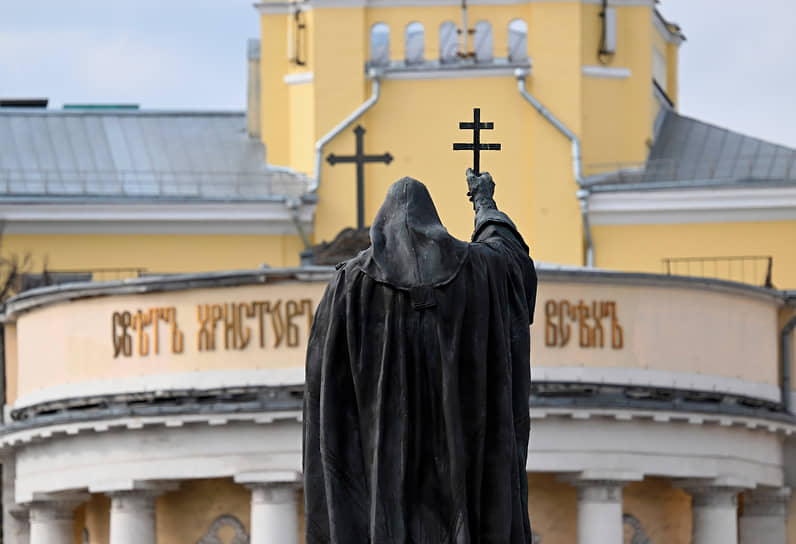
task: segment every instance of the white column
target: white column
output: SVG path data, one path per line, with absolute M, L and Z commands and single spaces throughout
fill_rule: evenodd
M 577 488 L 578 512 L 578 544 L 622 544 L 623 540 L 622 505 L 622 488 L 626 482 L 615 480 L 580 480 L 572 482 Z
M 706 486 L 702 487 L 688 487 L 684 489 L 692 495 L 693 532 L 693 544 L 738 544 L 737 497 L 740 489 L 736 487 L 714 486 Z
M 74 510 L 78 503 L 70 501 L 53 501 L 36 501 L 31 503 L 29 511 L 30 527 L 30 544 L 74 544 Z
M 252 490 L 251 509 L 250 544 L 299 544 L 297 484 L 288 482 L 283 483 L 275 482 L 259 482 L 246 485 Z
M 108 494 L 111 498 L 110 527 L 110 544 L 156 544 L 156 534 L 155 499 L 159 492 L 150 490 L 134 490 L 132 491 L 120 491 Z
M 8 516 L 3 516 L 3 544 L 30 544 L 30 533 L 29 508 L 15 505 L 15 508 L 8 510 Z M 6 523 L 6 520 L 10 520 L 10 523 Z
M 740 519 L 740 544 L 786 544 L 787 539 L 786 535 L 787 507 L 792 492 L 789 488 L 757 489 L 744 492 L 743 497 L 743 513 Z
M 14 452 L 9 452 L 0 458 L 2 465 L 2 518 L 3 544 L 29 544 L 29 522 L 28 507 L 16 503 L 15 496 L 16 462 Z

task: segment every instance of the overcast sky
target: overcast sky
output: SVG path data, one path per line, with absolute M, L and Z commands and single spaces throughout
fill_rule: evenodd
M 104 0 L 0 0 L 0 97 L 49 97 L 51 106 L 60 107 L 63 103 L 120 102 L 139 103 L 143 108 L 216 109 L 243 109 L 245 101 L 245 54 L 247 37 L 258 37 L 258 19 L 251 0 L 135 0 L 131 2 Z M 681 47 L 680 80 L 680 111 L 684 114 L 796 148 L 796 34 L 792 30 L 796 14 L 796 0 L 663 0 L 659 7 L 664 16 L 680 24 L 688 40 Z

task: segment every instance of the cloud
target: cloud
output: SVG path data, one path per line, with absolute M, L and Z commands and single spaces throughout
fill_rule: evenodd
M 176 87 L 187 77 L 179 58 L 173 52 L 159 48 L 128 35 L 111 37 L 87 35 L 76 31 L 42 32 L 38 31 L 0 33 L 0 74 L 2 78 L 2 93 L 7 96 L 51 95 L 57 89 L 63 100 L 78 102 L 89 100 L 138 102 L 141 97 L 155 97 Z
M 76 0 L 70 3 L 28 0 L 6 6 L 0 22 L 0 96 L 48 96 L 56 107 L 63 102 L 134 102 L 150 108 L 208 109 L 242 109 L 245 103 L 246 81 L 245 48 L 246 38 L 257 34 L 258 17 L 250 1 L 171 0 L 167 2 L 140 0 L 132 11 L 129 5 L 103 0 Z
M 680 23 L 688 39 L 680 48 L 680 107 L 682 113 L 760 138 L 784 144 L 796 148 L 796 108 L 792 107 L 791 89 L 796 88 L 796 64 L 792 59 L 796 46 L 796 37 L 791 28 L 796 6 L 791 0 L 767 0 L 765 8 L 738 0 L 664 0 L 661 9 L 665 16 Z

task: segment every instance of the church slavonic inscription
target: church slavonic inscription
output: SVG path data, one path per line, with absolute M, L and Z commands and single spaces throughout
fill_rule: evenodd
M 297 299 L 205 304 L 196 304 L 196 351 L 209 352 L 220 350 L 243 350 L 257 345 L 261 349 L 287 347 L 297 347 L 306 340 L 312 324 L 314 305 L 311 299 Z M 178 354 L 184 352 L 185 334 L 178 324 L 176 307 L 155 307 L 142 310 L 113 312 L 111 322 L 114 358 L 159 354 L 163 350 Z
M 165 324 L 165 343 L 169 346 L 171 353 L 182 353 L 184 337 L 177 324 L 176 311 L 175 307 L 153 307 L 145 310 L 114 312 L 112 316 L 112 331 L 114 359 L 121 355 L 127 357 L 131 356 L 135 353 L 142 356 L 147 356 L 152 350 L 156 354 L 160 353 L 161 343 L 161 324 Z
M 199 324 L 199 330 L 197 334 L 198 351 L 212 351 L 219 348 L 243 350 L 252 342 L 253 333 L 257 336 L 260 348 L 285 346 L 296 347 L 300 344 L 299 318 L 305 320 L 307 335 L 312 324 L 314 308 L 310 299 L 297 300 L 256 301 L 247 303 L 202 304 L 197 305 L 197 316 Z
M 593 301 L 587 303 L 580 299 L 577 303 L 566 300 L 548 300 L 545 304 L 545 345 L 549 347 L 566 347 L 573 338 L 573 334 L 577 335 L 579 348 L 602 348 L 609 346 L 614 349 L 623 349 L 623 329 L 618 320 L 616 301 Z

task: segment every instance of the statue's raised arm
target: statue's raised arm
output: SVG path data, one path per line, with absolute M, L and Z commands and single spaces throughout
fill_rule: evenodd
M 475 225 L 472 237 L 472 243 L 485 243 L 506 255 L 523 278 L 523 286 L 526 292 L 530 322 L 533 322 L 537 281 L 534 265 L 529 255 L 529 248 L 514 223 L 507 214 L 499 210 L 494 199 L 495 183 L 490 173 L 484 171 L 476 176 L 472 169 L 468 168 L 466 172 L 468 190 L 467 195 L 472 203 L 475 214 Z

